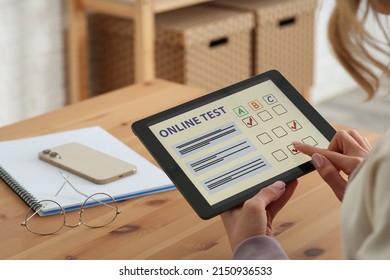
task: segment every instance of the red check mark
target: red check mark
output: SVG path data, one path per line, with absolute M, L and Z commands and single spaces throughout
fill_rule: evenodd
M 250 119 L 248 120 L 247 125 L 252 126 L 253 124 L 253 119 L 252 118 L 248 118 Z
M 298 153 L 296 152 L 300 152 L 295 148 L 294 149 L 293 147 L 292 152 Z
M 296 129 L 297 127 L 296 121 L 293 121 L 293 123 L 291 127 L 292 129 Z

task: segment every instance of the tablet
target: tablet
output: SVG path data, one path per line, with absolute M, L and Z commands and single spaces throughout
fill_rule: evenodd
M 278 71 L 272 70 L 167 110 L 138 121 L 131 125 L 134 132 L 199 216 L 204 219 L 208 219 L 239 205 L 257 193 L 261 189 L 278 180 L 288 182 L 314 170 L 310 157 L 305 155 L 294 149 L 292 141 L 297 140 L 312 145 L 326 148 L 336 132 L 331 126 L 293 87 Z

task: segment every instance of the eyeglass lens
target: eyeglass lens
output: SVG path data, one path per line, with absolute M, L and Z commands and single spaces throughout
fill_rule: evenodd
M 115 201 L 112 197 L 107 194 L 103 193 L 97 193 L 87 198 L 82 206 L 80 215 L 82 223 L 87 226 L 93 228 L 102 227 L 112 222 L 116 217 L 118 213 L 118 209 L 117 205 Z M 88 208 L 93 205 L 95 207 Z
M 59 214 L 43 217 L 38 214 L 41 211 L 48 209 L 63 209 L 60 205 L 54 201 L 50 200 L 42 200 L 37 203 L 39 206 L 34 210 L 35 207 L 30 208 L 26 215 L 25 226 L 26 224 L 27 229 L 33 233 L 44 235 L 52 234 L 57 232 L 64 226 L 65 222 L 65 216 L 63 211 Z

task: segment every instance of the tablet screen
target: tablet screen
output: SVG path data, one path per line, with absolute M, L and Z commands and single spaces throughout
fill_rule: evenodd
M 298 140 L 316 146 L 327 147 L 329 142 L 323 135 L 270 79 L 253 86 L 164 120 L 149 126 L 150 130 L 178 165 L 208 203 L 212 206 L 252 187 L 309 161 L 309 157 L 300 153 L 293 148 L 291 141 Z

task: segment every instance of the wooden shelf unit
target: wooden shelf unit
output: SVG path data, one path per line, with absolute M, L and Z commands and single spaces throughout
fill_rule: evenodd
M 88 23 L 87 12 L 92 11 L 114 16 L 133 19 L 135 26 L 135 79 L 136 83 L 146 83 L 155 79 L 154 43 L 155 33 L 154 26 L 155 14 L 164 12 L 193 5 L 213 1 L 211 0 L 124 0 L 68 0 L 68 83 L 69 87 L 68 92 L 68 103 L 74 103 L 89 97 L 89 85 L 88 48 Z

